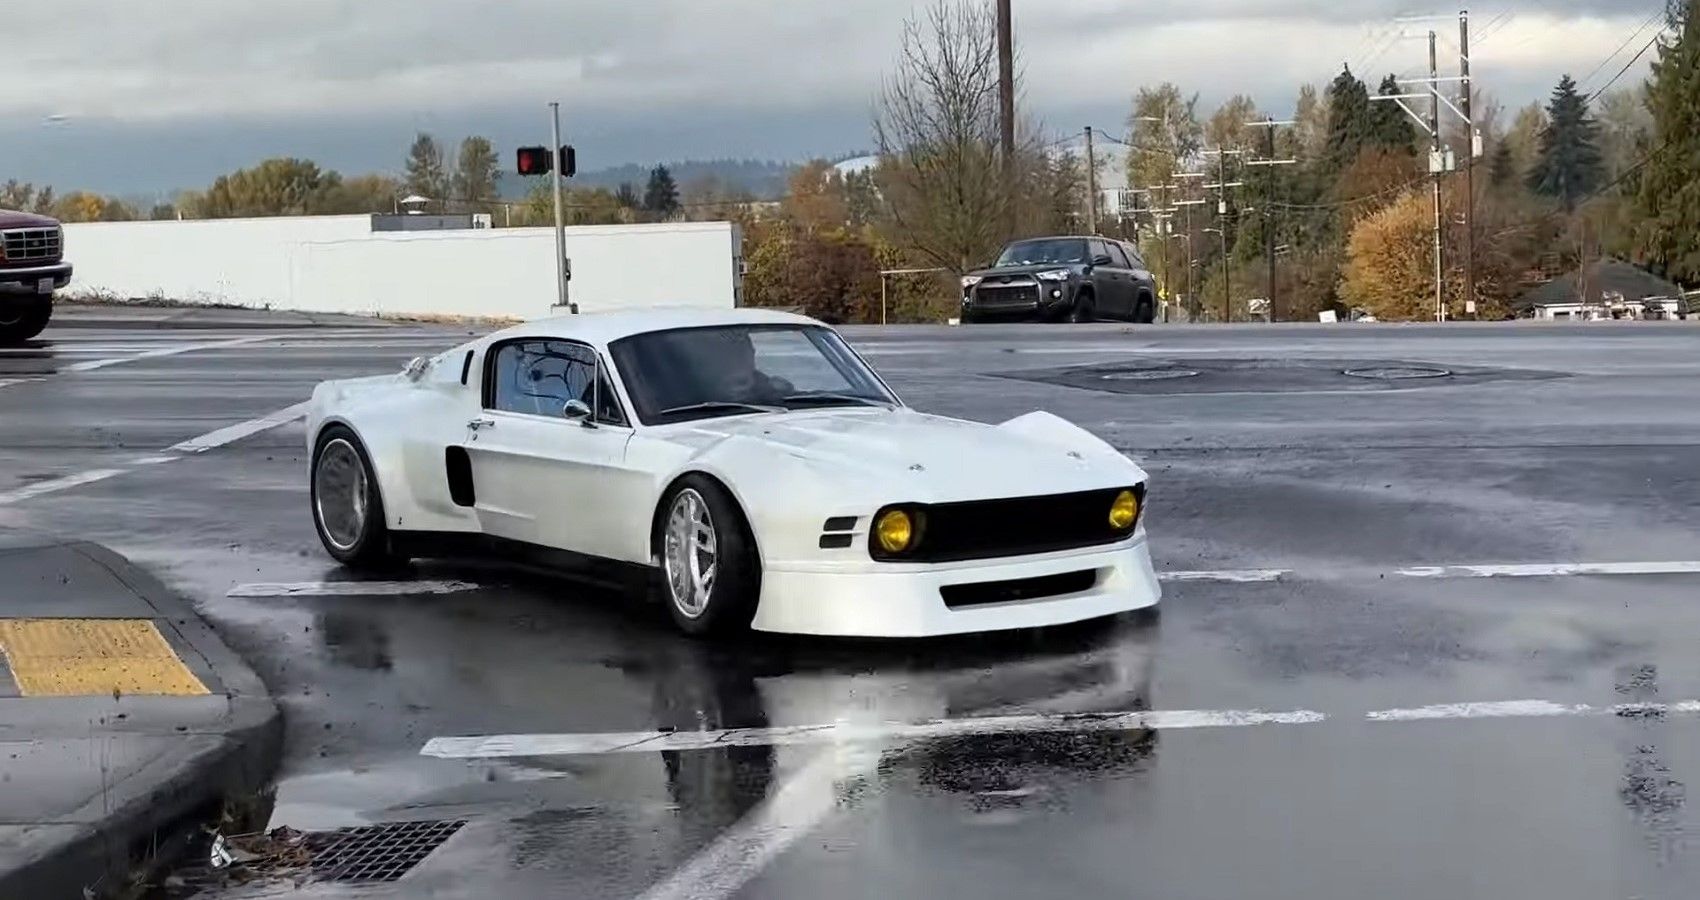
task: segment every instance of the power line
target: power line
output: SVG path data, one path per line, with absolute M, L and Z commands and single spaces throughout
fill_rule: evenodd
M 1585 85 L 1601 72 L 1612 60 L 1616 58 L 1638 38 L 1656 21 L 1664 16 L 1664 12 L 1660 10 L 1655 12 L 1618 47 L 1583 78 L 1579 81 L 1579 85 Z
M 1585 103 L 1591 103 L 1613 85 L 1651 49 L 1662 38 L 1662 31 L 1655 34 L 1626 65 L 1604 85 L 1586 98 Z

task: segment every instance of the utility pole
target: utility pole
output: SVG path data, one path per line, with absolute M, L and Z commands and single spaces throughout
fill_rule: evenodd
M 1474 264 L 1475 239 L 1474 226 L 1474 212 L 1475 202 L 1473 173 L 1476 155 L 1477 133 L 1473 125 L 1472 104 L 1473 83 L 1471 77 L 1469 10 L 1461 10 L 1459 14 L 1460 34 L 1460 47 L 1461 102 L 1467 145 L 1465 152 L 1465 206 L 1463 226 L 1465 231 L 1465 313 L 1474 316 L 1477 312 L 1476 282 Z
M 1232 286 L 1231 260 L 1228 255 L 1228 235 L 1229 205 L 1227 199 L 1228 188 L 1243 186 L 1243 182 L 1227 183 L 1225 160 L 1228 155 L 1243 155 L 1243 150 L 1218 149 L 1203 151 L 1205 155 L 1215 155 L 1218 159 L 1218 182 L 1212 185 L 1205 185 L 1205 189 L 1215 189 L 1218 194 L 1218 213 L 1224 282 L 1223 289 L 1223 322 L 1232 323 L 1232 308 L 1231 304 Z
M 1088 125 L 1085 129 L 1086 144 L 1085 144 L 1088 175 L 1087 230 L 1090 235 L 1098 235 L 1097 218 L 1098 196 L 1094 147 L 1094 129 Z
M 1443 237 L 1443 209 L 1441 180 L 1444 170 L 1445 147 L 1440 127 L 1440 97 L 1438 83 L 1437 35 L 1432 29 L 1428 34 L 1429 60 L 1430 111 L 1429 128 L 1433 137 L 1433 158 L 1442 162 L 1435 169 L 1432 180 L 1433 208 L 1433 240 L 1436 316 L 1437 323 L 1445 321 Z
M 1015 102 L 1013 52 L 1013 38 L 1011 0 L 996 0 L 996 16 L 997 48 L 999 67 L 999 86 L 1000 142 L 1004 168 L 1006 176 L 1013 172 L 1015 141 Z
M 564 227 L 564 214 L 561 167 L 559 159 L 561 144 L 559 102 L 550 102 L 552 125 L 552 140 L 549 151 L 555 164 L 551 166 L 556 245 L 555 262 L 558 291 L 557 303 L 560 308 L 576 314 L 576 309 L 570 305 L 568 293 L 568 262 L 566 257 Z
M 1281 312 L 1277 296 L 1276 234 L 1275 220 L 1276 208 L 1276 179 L 1272 170 L 1267 181 L 1264 202 L 1264 218 L 1270 322 L 1281 321 Z M 1277 121 L 1267 115 L 1264 120 L 1257 122 L 1248 122 L 1246 126 L 1261 127 L 1265 129 L 1265 158 L 1250 160 L 1247 164 L 1251 166 L 1272 167 L 1297 164 L 1297 159 L 1276 159 L 1275 128 L 1279 126 L 1298 124 L 1293 120 Z
M 1422 84 L 1426 90 L 1422 93 L 1406 93 L 1370 97 L 1371 102 L 1394 102 L 1432 138 L 1429 170 L 1433 179 L 1434 233 L 1433 243 L 1436 321 L 1445 321 L 1448 314 L 1445 298 L 1444 231 L 1444 203 L 1442 183 L 1445 174 L 1456 170 L 1456 156 L 1446 144 L 1440 125 L 1442 103 L 1460 119 L 1469 138 L 1469 154 L 1472 165 L 1476 151 L 1475 127 L 1470 110 L 1472 81 L 1469 74 L 1467 10 L 1459 12 L 1461 76 L 1443 78 L 1438 74 L 1437 33 L 1431 29 L 1427 33 L 1429 52 L 1429 73 L 1425 79 L 1400 79 L 1400 84 Z M 1473 248 L 1466 242 L 1466 311 L 1474 303 Z M 1463 106 L 1456 105 L 1440 89 L 1441 82 L 1456 82 L 1462 84 Z M 1405 101 L 1426 99 L 1429 105 L 1427 116 L 1421 115 Z M 1451 21 L 1450 17 L 1417 17 L 1395 20 L 1401 23 L 1425 21 Z M 1465 221 L 1473 239 L 1473 208 L 1466 212 Z M 1467 184 L 1467 192 L 1473 204 L 1473 184 Z

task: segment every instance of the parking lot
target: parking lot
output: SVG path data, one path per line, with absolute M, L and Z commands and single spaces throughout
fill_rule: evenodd
M 913 407 L 988 422 L 1044 408 L 1089 428 L 1150 470 L 1148 529 L 1166 593 L 1158 613 L 1050 631 L 918 643 L 751 638 L 717 644 L 689 641 L 629 599 L 530 572 L 426 562 L 393 581 L 354 584 L 322 554 L 309 517 L 300 404 L 320 379 L 387 372 L 468 335 L 450 327 L 50 330 L 34 348 L 0 351 L 0 522 L 76 534 L 114 547 L 185 593 L 259 673 L 284 708 L 288 736 L 270 824 L 317 830 L 389 820 L 465 822 L 393 891 L 409 897 L 863 897 L 1691 897 L 1700 877 L 1685 786 L 1700 773 L 1700 403 L 1700 330 L 1682 325 L 1588 325 L 852 328 L 845 333 Z M 374 888 L 261 880 L 221 896 L 373 896 Z

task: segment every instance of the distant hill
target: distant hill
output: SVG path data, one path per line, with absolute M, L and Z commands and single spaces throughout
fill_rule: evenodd
M 788 179 L 798 166 L 794 163 L 758 160 L 691 160 L 664 163 L 681 189 L 700 177 L 714 176 L 730 187 L 746 190 L 760 198 L 773 198 L 782 195 L 787 188 Z M 624 182 L 631 182 L 641 194 L 648 180 L 652 165 L 627 164 L 622 166 L 591 171 L 582 171 L 572 179 L 572 186 L 584 188 L 604 187 L 614 189 Z

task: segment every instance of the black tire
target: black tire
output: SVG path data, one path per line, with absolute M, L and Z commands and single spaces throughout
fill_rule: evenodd
M 377 479 L 367 451 L 353 431 L 339 424 L 324 429 L 315 445 L 309 474 L 311 511 L 316 531 L 326 551 L 339 562 L 351 568 L 367 570 L 391 569 L 405 562 L 393 550 Z M 325 505 L 320 503 L 321 464 L 326 462 L 327 454 L 339 454 L 351 449 L 359 467 L 364 507 L 357 527 L 347 531 L 342 525 L 329 526 L 325 520 Z M 334 531 L 346 531 L 343 535 L 333 535 Z
M 681 477 L 664 495 L 656 513 L 655 550 L 661 564 L 656 581 L 658 596 L 676 626 L 687 635 L 727 634 L 747 630 L 756 612 L 761 583 L 761 569 L 757 550 L 747 519 L 733 497 L 718 481 L 698 473 Z M 678 505 L 689 495 L 697 498 L 706 512 L 714 540 L 712 558 L 715 571 L 705 597 L 698 607 L 695 597 L 680 597 L 691 580 L 681 567 L 679 581 L 674 578 L 675 567 L 684 563 L 670 555 L 670 535 Z
M 1089 323 L 1097 321 L 1094 295 L 1090 292 L 1083 292 L 1077 295 L 1067 317 L 1067 321 L 1074 323 Z
M 36 296 L 12 299 L 0 298 L 0 346 L 17 346 L 37 336 L 48 324 L 52 311 L 52 296 Z
M 1141 295 L 1136 303 L 1133 322 L 1137 324 L 1153 324 L 1155 320 L 1155 303 L 1149 295 Z

